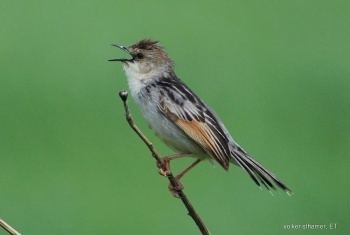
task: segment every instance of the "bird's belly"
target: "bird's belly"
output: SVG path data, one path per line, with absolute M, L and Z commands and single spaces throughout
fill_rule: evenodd
M 142 107 L 143 111 L 143 115 L 148 122 L 150 126 L 155 132 L 157 136 L 161 139 L 170 147 L 183 153 L 190 153 L 198 155 L 202 155 L 206 152 L 202 148 L 191 139 L 180 129 L 173 123 L 158 111 L 158 108 L 151 104 L 152 105 L 147 105 Z

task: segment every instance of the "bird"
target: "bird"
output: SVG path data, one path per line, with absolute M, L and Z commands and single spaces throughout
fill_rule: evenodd
M 286 185 L 257 161 L 235 141 L 217 114 L 197 95 L 176 75 L 174 68 L 174 63 L 162 45 L 157 41 L 149 39 L 143 39 L 130 46 L 125 46 L 114 44 L 112 45 L 126 52 L 129 58 L 123 58 L 111 59 L 108 61 L 114 61 L 121 62 L 122 66 L 127 78 L 129 89 L 133 98 L 141 110 L 143 116 L 158 137 L 176 153 L 162 158 L 162 165 L 158 167 L 164 171 L 170 170 L 170 161 L 180 158 L 191 156 L 196 160 L 175 177 L 180 180 L 185 174 L 197 165 L 204 160 L 208 159 L 219 164 L 223 169 L 227 171 L 231 164 L 242 168 L 259 187 L 265 187 L 269 192 L 278 188 L 289 194 L 293 193 Z

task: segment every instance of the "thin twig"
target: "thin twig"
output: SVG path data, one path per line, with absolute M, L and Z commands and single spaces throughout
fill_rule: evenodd
M 181 188 L 178 188 L 179 184 L 178 180 L 174 176 L 171 171 L 167 171 L 166 177 L 167 177 L 171 185 L 174 189 L 176 193 L 186 207 L 188 211 L 188 215 L 192 218 L 203 235 L 210 235 L 209 231 L 204 223 Z M 161 154 L 155 149 L 153 145 L 148 139 L 142 132 L 135 123 L 131 114 L 127 103 L 128 93 L 127 91 L 120 91 L 119 94 L 124 106 L 126 119 L 129 125 L 141 139 L 146 145 L 150 151 L 153 157 L 156 161 L 158 165 L 162 164 Z
M 17 231 L 2 219 L 0 217 L 0 227 L 2 228 L 11 235 L 19 235 L 21 234 Z

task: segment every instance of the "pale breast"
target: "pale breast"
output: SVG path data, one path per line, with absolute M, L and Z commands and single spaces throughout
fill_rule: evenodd
M 141 109 L 145 118 L 158 137 L 164 141 L 168 146 L 180 152 L 186 153 L 203 154 L 204 150 L 190 138 L 180 129 L 160 112 L 158 106 L 160 98 L 160 88 L 155 85 L 154 86 L 155 78 L 168 75 L 162 69 L 148 73 L 141 73 L 137 64 L 130 64 L 128 65 L 124 65 L 124 69 L 126 73 L 131 94 L 134 99 Z
M 141 108 L 143 115 L 149 124 L 151 128 L 155 131 L 156 135 L 161 139 L 170 147 L 180 152 L 186 153 L 203 154 L 204 150 L 190 138 L 170 120 L 163 115 L 159 110 L 158 103 L 159 105 L 159 97 L 160 95 L 157 87 L 148 86 L 143 88 L 135 98 L 136 102 L 138 103 Z

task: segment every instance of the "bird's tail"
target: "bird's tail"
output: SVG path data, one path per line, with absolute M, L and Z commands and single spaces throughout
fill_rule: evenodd
M 270 191 L 271 188 L 275 190 L 276 186 L 281 189 L 285 191 L 288 194 L 292 194 L 292 191 L 282 182 L 266 169 L 259 163 L 248 155 L 243 149 L 238 146 L 234 146 L 237 147 L 231 150 L 231 154 L 233 158 L 234 163 L 236 164 L 246 171 L 257 185 L 259 186 L 263 185 L 264 187 Z

